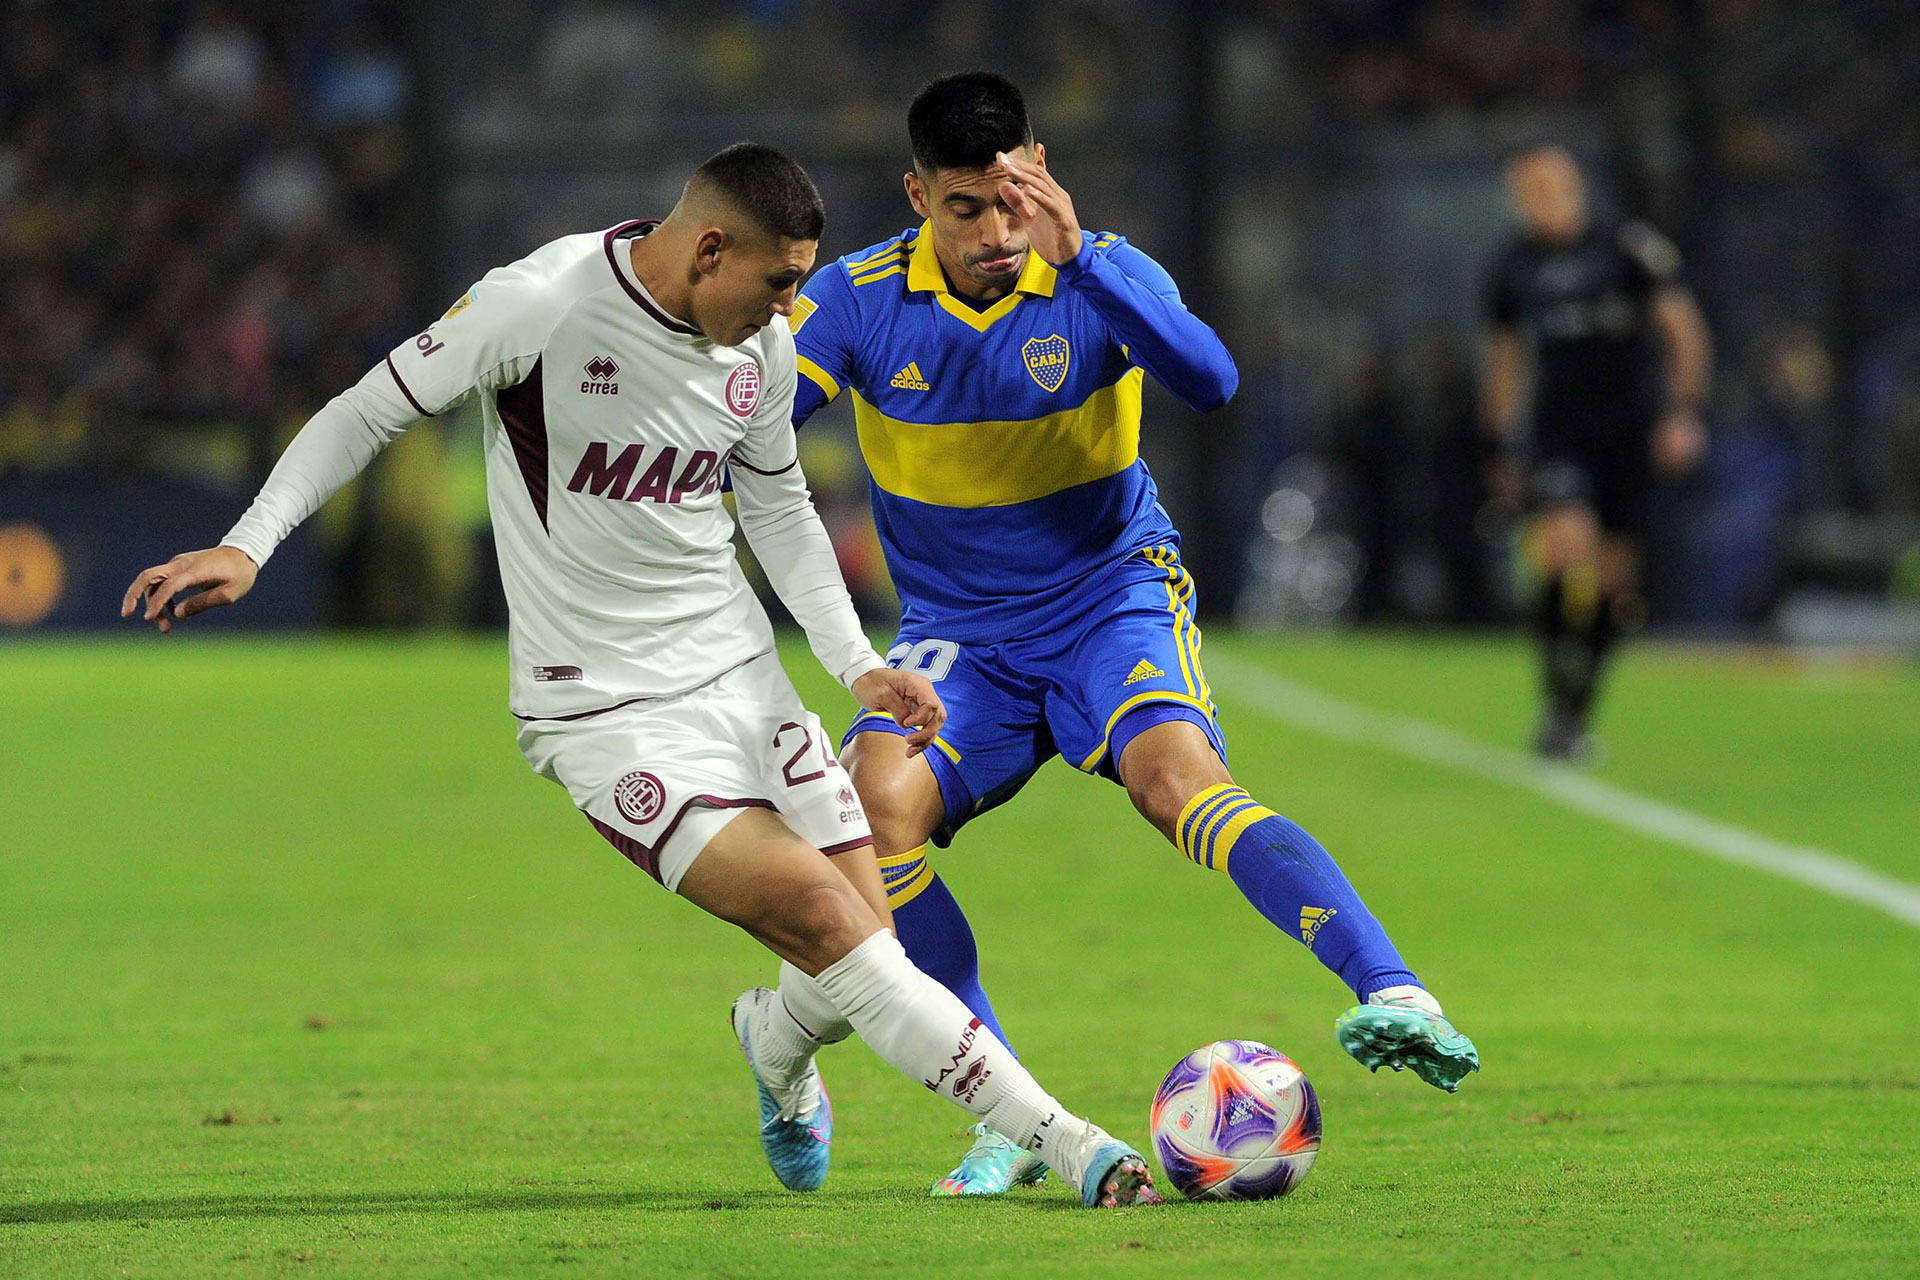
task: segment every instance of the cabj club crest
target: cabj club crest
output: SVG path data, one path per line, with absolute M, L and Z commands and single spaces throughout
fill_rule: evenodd
M 1070 354 L 1068 342 L 1057 333 L 1046 337 L 1029 339 L 1022 348 L 1023 359 L 1028 372 L 1043 389 L 1050 393 L 1056 392 L 1064 382 L 1067 374 Z

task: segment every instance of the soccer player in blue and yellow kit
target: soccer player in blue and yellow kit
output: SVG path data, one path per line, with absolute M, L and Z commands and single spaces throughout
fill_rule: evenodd
M 873 827 L 897 931 L 909 954 L 998 1032 L 968 922 L 927 857 L 970 818 L 1007 800 L 1056 751 L 1079 769 L 1122 783 L 1139 812 L 1195 864 L 1223 872 L 1274 925 L 1303 941 L 1362 1001 L 1336 1024 L 1341 1043 L 1365 1065 L 1407 1067 L 1450 1092 L 1479 1061 L 1470 1040 L 1454 1030 L 1327 852 L 1308 833 L 1234 784 L 1201 661 L 1194 585 L 1178 557 L 1179 540 L 1138 451 L 1144 375 L 1202 412 L 1227 403 L 1239 376 L 1218 335 L 1186 309 L 1168 273 L 1118 234 L 1083 232 L 1030 129 L 1019 89 L 997 74 L 971 73 L 936 79 L 911 104 L 908 120 L 914 167 L 904 185 L 922 225 L 829 265 L 805 285 L 790 321 L 800 359 L 795 424 L 844 391 L 852 393 L 875 519 L 904 612 L 889 663 L 923 673 L 938 686 L 950 715 L 934 749 L 912 757 L 890 718 L 864 714 L 850 725 L 842 750 Z M 974 1148 L 933 1194 L 994 1193 L 1043 1176 L 1046 1168 L 994 1132 L 977 1128 Z

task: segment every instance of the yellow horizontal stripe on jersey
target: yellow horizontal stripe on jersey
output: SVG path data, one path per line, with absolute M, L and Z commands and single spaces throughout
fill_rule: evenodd
M 890 266 L 900 264 L 906 261 L 906 253 L 904 249 L 896 249 L 890 253 L 881 254 L 861 264 L 847 267 L 849 276 L 857 279 Z
M 901 240 L 897 239 L 888 242 L 867 258 L 847 263 L 847 269 L 850 274 L 874 265 L 881 259 L 902 251 L 904 246 Z
M 825 394 L 829 402 L 837 397 L 842 388 L 834 378 L 814 362 L 804 355 L 796 355 L 798 372 L 811 379 Z
M 887 417 L 856 390 L 854 394 L 856 424 L 862 451 L 874 481 L 887 492 L 924 503 L 953 508 L 1000 506 L 1031 500 L 1120 472 L 1138 459 L 1142 371 L 1132 368 L 1115 383 L 1094 392 L 1078 407 L 1029 420 L 923 424 Z
M 855 279 L 851 282 L 857 287 L 866 285 L 891 276 L 906 274 L 907 268 L 904 264 L 897 263 L 887 269 Z

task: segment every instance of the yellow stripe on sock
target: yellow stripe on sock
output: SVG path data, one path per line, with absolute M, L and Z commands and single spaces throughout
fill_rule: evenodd
M 890 908 L 898 908 L 923 892 L 933 882 L 934 872 L 927 854 L 927 845 L 922 845 L 898 854 L 881 856 L 877 860 L 880 869 Z
M 1208 867 L 1225 873 L 1229 866 L 1229 858 L 1236 841 L 1247 828 L 1264 819 L 1275 816 L 1275 812 L 1254 802 L 1250 807 L 1240 809 L 1218 824 L 1209 842 Z
M 1203 790 L 1184 806 L 1176 823 L 1176 842 L 1182 854 L 1199 865 L 1205 865 L 1198 851 L 1202 835 L 1217 812 L 1240 799 L 1247 798 L 1244 790 L 1233 784 L 1219 784 Z

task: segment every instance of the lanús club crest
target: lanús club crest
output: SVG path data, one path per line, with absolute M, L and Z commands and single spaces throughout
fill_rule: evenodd
M 737 367 L 728 378 L 725 390 L 726 401 L 730 410 L 737 416 L 744 418 L 750 416 L 758 402 L 762 383 L 761 371 L 756 363 L 749 361 Z
M 1058 334 L 1052 334 L 1046 337 L 1029 339 L 1023 346 L 1022 353 L 1025 366 L 1038 385 L 1050 393 L 1056 392 L 1064 382 L 1068 371 L 1070 352 L 1068 341 Z
M 614 799 L 619 812 L 635 825 L 644 825 L 658 816 L 664 806 L 664 786 L 657 777 L 645 771 L 633 771 L 620 778 L 614 787 Z

